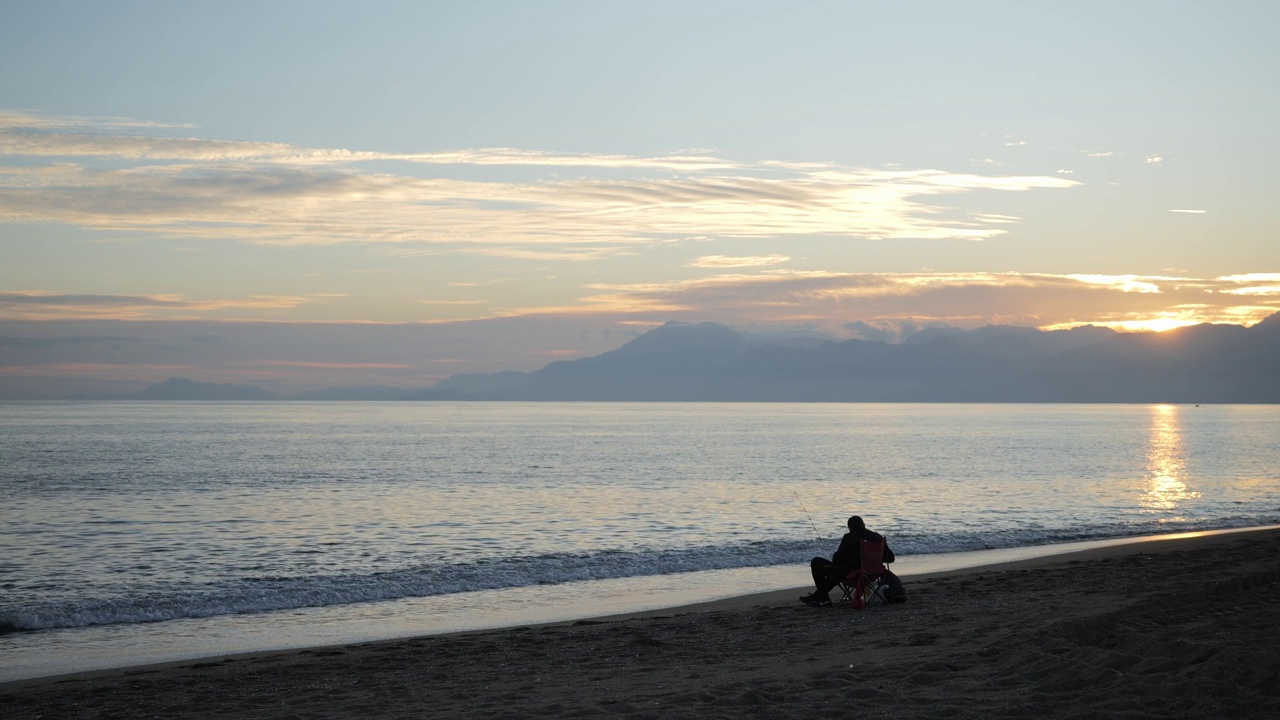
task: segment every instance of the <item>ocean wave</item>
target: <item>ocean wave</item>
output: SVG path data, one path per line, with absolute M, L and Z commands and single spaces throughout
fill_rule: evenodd
M 175 590 L 140 589 L 127 595 L 71 601 L 0 603 L 0 633 L 113 624 L 147 623 L 179 619 L 268 612 L 550 584 L 714 570 L 804 563 L 812 556 L 830 554 L 839 538 L 822 540 L 773 540 L 724 545 L 661 549 L 614 550 L 577 554 L 550 554 L 425 565 L 390 572 L 289 577 L 242 577 L 220 583 Z M 916 533 L 887 534 L 898 556 L 1044 545 L 1087 540 L 1280 523 L 1279 515 L 1221 518 L 1209 525 L 1190 522 L 1079 528 L 1026 527 L 1014 530 L 959 532 L 929 535 Z

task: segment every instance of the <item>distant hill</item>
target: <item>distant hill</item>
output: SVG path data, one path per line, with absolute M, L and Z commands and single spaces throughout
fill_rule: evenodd
M 523 400 L 1059 402 L 1280 403 L 1280 317 L 1278 313 L 1251 328 L 1232 325 L 1202 325 L 1158 333 L 1122 333 L 1091 326 L 1059 331 L 1009 326 L 988 326 L 971 330 L 928 329 L 899 344 L 868 340 L 753 344 L 725 325 L 668 323 L 613 351 L 579 360 L 554 362 L 533 373 L 453 376 L 433 388 L 457 390 L 464 399 Z
M 999 402 L 1280 403 L 1280 316 L 1279 312 L 1251 328 L 1211 323 L 1158 333 L 1122 333 L 1091 326 L 1059 331 L 992 325 L 974 329 L 928 328 L 897 344 L 874 340 L 824 341 L 817 337 L 745 335 L 719 323 L 667 323 L 612 351 L 595 356 L 551 363 L 537 371 L 454 375 L 428 388 L 408 389 L 381 386 L 322 389 L 280 399 L 255 386 L 203 383 L 176 377 L 150 386 L 133 397 L 146 400 L 541 400 L 660 401 Z
M 949 337 L 968 348 L 979 348 L 996 343 L 991 347 L 1023 345 L 1036 352 L 1048 355 L 1064 352 L 1110 340 L 1120 333 L 1110 329 L 1089 325 L 1061 331 L 1042 331 L 1035 328 L 1003 325 L 988 325 L 983 327 L 967 330 L 956 328 L 926 328 L 906 338 L 904 344 L 917 345 L 942 337 Z
M 135 395 L 133 399 L 142 400 L 267 400 L 274 399 L 273 395 L 255 386 L 244 385 L 205 383 L 183 378 L 171 377 L 162 382 L 150 385 Z
M 463 394 L 487 393 L 517 387 L 524 383 L 529 378 L 529 373 L 510 371 L 488 374 L 461 374 L 450 376 L 432 386 L 432 390 L 453 390 Z

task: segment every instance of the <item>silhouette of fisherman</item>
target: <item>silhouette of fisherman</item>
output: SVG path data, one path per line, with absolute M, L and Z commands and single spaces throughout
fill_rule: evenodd
M 843 537 L 839 546 L 830 560 L 822 557 L 814 557 L 811 562 L 811 571 L 816 591 L 800 598 L 801 602 L 812 607 L 828 606 L 832 604 L 829 593 L 849 571 L 861 565 L 861 553 L 860 542 L 864 540 L 875 542 L 884 540 L 883 536 L 866 528 L 863 518 L 855 515 L 850 517 L 847 522 L 849 530 Z M 884 552 L 884 563 L 894 562 L 894 555 L 886 542 Z

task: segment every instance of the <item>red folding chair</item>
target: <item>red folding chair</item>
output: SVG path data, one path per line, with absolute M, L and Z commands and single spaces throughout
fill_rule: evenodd
M 849 571 L 838 584 L 842 592 L 842 598 L 835 604 L 840 605 L 850 601 L 855 609 L 862 609 L 866 603 L 878 598 L 881 603 L 888 604 L 888 600 L 884 594 L 884 580 L 889 571 L 884 562 L 886 540 L 876 541 L 860 540 L 861 565 Z

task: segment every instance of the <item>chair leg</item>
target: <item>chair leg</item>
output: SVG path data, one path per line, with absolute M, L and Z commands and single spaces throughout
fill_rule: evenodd
M 870 596 L 867 603 L 874 599 L 878 599 L 883 605 L 889 605 L 885 592 L 887 584 L 879 579 L 870 582 Z
M 864 586 L 862 577 L 858 577 L 857 582 L 849 582 L 847 579 L 839 581 L 838 586 L 842 592 L 842 596 L 836 605 L 842 605 L 847 602 L 852 604 L 857 609 L 863 608 L 862 595 Z

